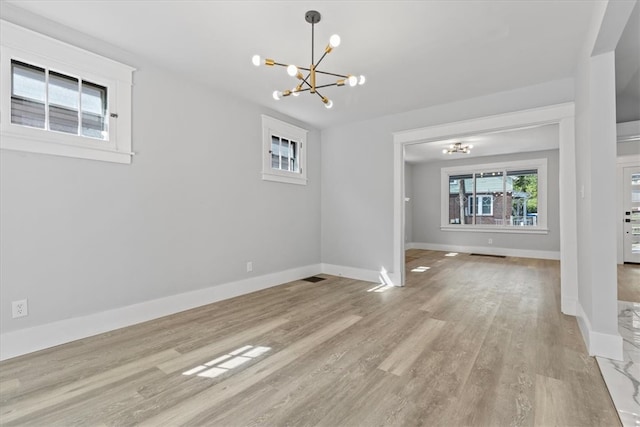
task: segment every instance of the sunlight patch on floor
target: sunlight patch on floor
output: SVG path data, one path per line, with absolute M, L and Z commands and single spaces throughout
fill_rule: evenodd
M 379 293 L 387 291 L 389 289 L 394 287 L 393 285 L 381 284 L 367 290 L 367 292 L 374 292 Z
M 232 370 L 270 351 L 270 347 L 246 345 L 235 350 L 189 370 L 181 374 L 187 376 L 196 375 L 200 377 L 214 378 Z

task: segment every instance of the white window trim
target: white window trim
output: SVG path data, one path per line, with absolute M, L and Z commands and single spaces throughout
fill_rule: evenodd
M 441 231 L 486 232 L 531 234 L 548 234 L 547 221 L 548 217 L 547 212 L 547 158 L 498 163 L 459 166 L 442 168 L 441 173 Z M 469 224 L 459 224 L 453 225 L 449 224 L 449 176 L 472 172 L 474 173 L 521 170 L 538 169 L 538 226 L 532 226 L 489 225 Z
M 0 19 L 0 148 L 5 149 L 129 164 L 132 156 L 131 125 L 131 98 L 132 74 L 135 69 L 129 66 L 95 54 Z M 109 114 L 117 114 L 117 119 L 109 118 L 109 140 L 105 141 L 87 137 L 22 126 L 11 123 L 11 59 L 50 69 L 107 87 Z
M 280 120 L 262 114 L 263 144 L 263 158 L 262 179 L 264 180 L 301 185 L 307 185 L 307 163 L 306 159 L 307 137 L 308 131 Z M 271 169 L 271 147 L 272 135 L 295 141 L 299 143 L 298 156 L 299 172 L 295 172 Z

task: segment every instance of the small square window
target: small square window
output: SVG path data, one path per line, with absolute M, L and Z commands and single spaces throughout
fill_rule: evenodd
M 263 180 L 282 182 L 295 184 L 306 185 L 307 181 L 306 168 L 306 141 L 307 131 L 303 129 L 282 121 L 262 115 L 263 133 L 263 171 L 262 176 Z

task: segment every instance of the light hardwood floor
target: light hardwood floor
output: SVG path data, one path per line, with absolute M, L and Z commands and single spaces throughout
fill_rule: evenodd
M 620 425 L 594 359 L 587 355 L 575 319 L 559 313 L 559 263 L 554 261 L 512 258 L 503 259 L 465 255 L 449 256 L 442 252 L 416 250 L 407 252 L 407 287 L 374 289 L 375 284 L 329 276 L 317 283 L 298 281 L 0 363 L 0 424 L 5 425 L 204 425 L 227 426 L 257 425 L 394 426 L 525 426 L 540 425 L 613 426 Z M 197 376 L 216 367 L 220 375 L 213 378 Z M 430 268 L 422 273 L 409 271 L 419 266 Z M 240 356 L 230 353 L 249 344 L 254 348 L 237 351 Z M 215 361 L 227 354 L 225 362 Z

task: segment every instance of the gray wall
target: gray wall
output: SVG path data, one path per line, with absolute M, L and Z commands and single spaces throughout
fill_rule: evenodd
M 566 79 L 443 105 L 351 124 L 322 131 L 322 216 L 322 262 L 377 271 L 383 266 L 389 271 L 393 258 L 393 132 L 487 116 L 573 101 L 573 79 Z
M 420 243 L 481 247 L 487 246 L 489 237 L 493 240 L 492 247 L 527 250 L 560 251 L 559 214 L 559 150 L 541 151 L 515 154 L 416 164 L 412 167 L 413 197 L 412 213 L 413 223 L 412 243 Z M 449 232 L 440 230 L 441 220 L 441 168 L 445 167 L 514 161 L 547 158 L 548 206 L 547 212 L 549 233 L 545 235 L 473 232 Z
M 36 17 L 6 13 L 3 18 L 126 63 L 135 67 L 133 95 L 133 150 L 137 153 L 131 165 L 126 165 L 3 150 L 0 155 L 0 269 L 1 333 L 102 311 L 216 285 L 320 262 L 320 134 L 312 128 L 308 139 L 308 186 L 261 181 L 261 113 L 270 113 L 249 102 L 231 98 L 167 72 L 144 60 Z M 11 319 L 11 300 L 29 298 L 29 317 Z M 253 261 L 254 272 L 246 273 L 246 261 Z
M 640 141 L 629 141 L 627 142 L 618 142 L 616 145 L 616 152 L 617 156 L 640 155 Z

